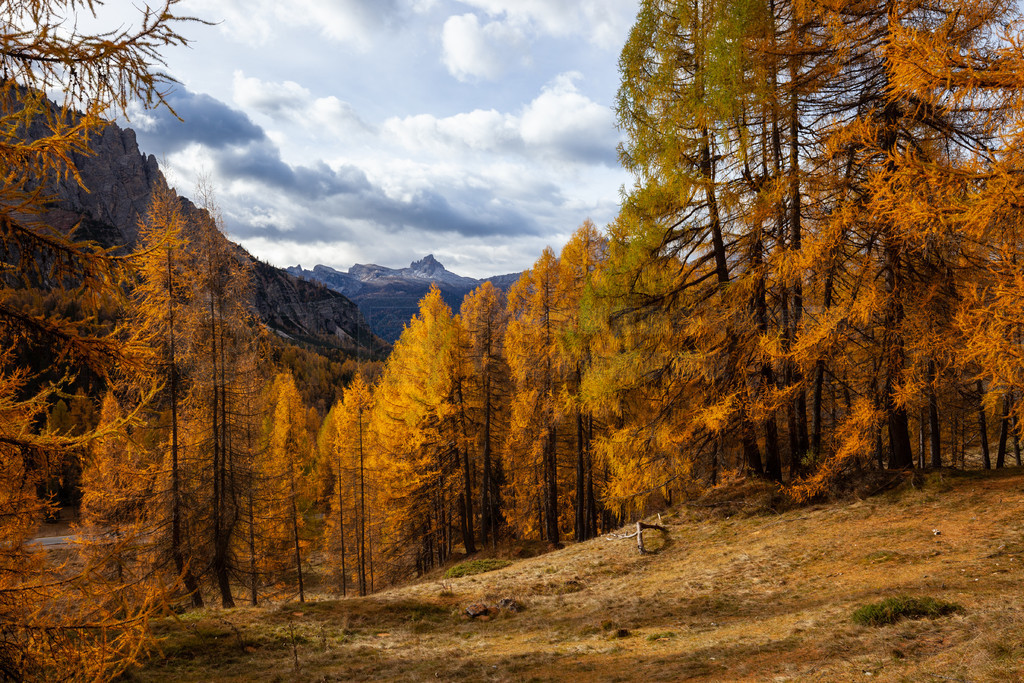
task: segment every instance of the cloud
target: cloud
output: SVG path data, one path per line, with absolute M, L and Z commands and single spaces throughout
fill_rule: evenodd
M 269 82 L 254 78 L 246 77 L 242 71 L 236 70 L 233 77 L 233 100 L 240 107 L 260 113 L 276 121 L 296 123 L 313 130 L 322 135 L 325 130 L 339 136 L 347 136 L 373 133 L 373 128 L 361 118 L 352 106 L 334 96 L 315 98 L 308 89 L 293 81 Z
M 610 108 L 597 104 L 579 92 L 574 81 L 581 78 L 581 74 L 570 72 L 559 76 L 544 88 L 541 94 L 528 105 L 522 114 L 520 128 L 523 139 L 527 146 L 551 150 L 559 157 L 609 165 L 617 165 L 615 118 Z
M 618 136 L 612 111 L 581 94 L 574 82 L 582 77 L 573 71 L 558 76 L 516 115 L 499 113 L 495 110 L 479 110 L 441 118 L 424 114 L 386 120 L 382 127 L 386 136 L 412 151 L 479 153 L 515 154 L 588 164 L 617 165 L 616 147 Z
M 422 2 L 415 0 L 300 0 L 283 4 L 275 0 L 220 0 L 212 11 L 207 0 L 186 0 L 186 12 L 217 22 L 223 32 L 236 41 L 249 44 L 269 45 L 279 37 L 281 26 L 316 32 L 326 39 L 365 51 L 372 47 L 372 35 L 392 24 L 400 22 L 409 11 L 422 11 Z
M 582 35 L 590 42 L 603 49 L 616 49 L 621 46 L 625 32 L 632 23 L 635 16 L 637 4 L 635 0 L 590 0 L 583 2 L 576 0 L 460 0 L 463 4 L 483 11 L 492 17 L 502 17 L 503 21 L 511 25 L 530 26 L 533 30 L 560 37 L 572 35 Z
M 449 72 L 460 81 L 470 81 L 479 79 L 494 80 L 501 76 L 509 62 L 515 60 L 522 37 L 518 29 L 502 22 L 490 22 L 482 26 L 474 13 L 448 17 L 442 28 L 442 59 Z
M 297 166 L 283 161 L 280 150 L 261 128 L 239 112 L 207 95 L 197 95 L 185 92 L 172 102 L 182 115 L 193 117 L 191 126 L 167 116 L 151 118 L 141 136 L 142 148 L 187 159 L 189 164 L 212 165 L 213 182 L 223 188 L 224 213 L 233 217 L 232 228 L 239 236 L 268 235 L 305 242 L 324 239 L 325 225 L 349 226 L 368 222 L 390 232 L 406 229 L 474 236 L 529 233 L 538 231 L 536 224 L 510 203 L 498 201 L 489 186 L 490 197 L 481 194 L 482 181 L 472 188 L 465 180 L 437 184 L 436 180 L 409 183 L 393 180 L 390 187 L 370 179 L 365 171 L 352 164 L 330 165 L 323 161 Z M 270 109 L 281 108 L 272 97 L 268 99 Z
M 255 78 L 247 78 L 241 70 L 235 70 L 233 76 L 233 100 L 241 107 L 254 110 L 272 118 L 291 118 L 295 111 L 302 108 L 302 104 L 312 99 L 310 91 L 292 80 L 279 83 L 268 83 Z
M 424 114 L 400 118 L 392 118 L 385 121 L 383 128 L 386 135 L 407 149 L 415 151 L 424 150 L 443 152 L 452 148 L 490 152 L 522 148 L 518 117 L 507 114 L 502 114 L 492 109 L 475 111 L 442 118 Z
M 398 16 L 401 5 L 397 0 L 300 0 L 296 3 L 284 3 L 278 6 L 282 9 L 283 18 L 301 27 L 316 28 L 327 38 L 334 41 L 352 44 L 361 49 L 369 49 L 372 45 L 371 34 L 381 29 Z
M 181 120 L 164 109 L 154 111 L 132 122 L 144 147 L 150 152 L 162 155 L 178 152 L 191 144 L 197 143 L 216 149 L 262 141 L 266 139 L 266 133 L 245 114 L 208 95 L 192 93 L 186 89 L 179 89 L 170 94 L 168 101 Z

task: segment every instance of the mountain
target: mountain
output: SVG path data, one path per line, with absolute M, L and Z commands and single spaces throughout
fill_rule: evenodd
M 147 211 L 154 189 L 167 184 L 155 157 L 140 153 L 134 131 L 111 123 L 90 141 L 91 154 L 74 154 L 73 158 L 86 189 L 71 179 L 59 180 L 46 189 L 53 199 L 43 220 L 65 231 L 78 224 L 77 238 L 93 240 L 104 247 L 130 251 L 138 241 L 138 220 Z M 323 347 L 334 348 L 376 356 L 386 351 L 388 345 L 373 334 L 356 305 L 344 295 L 315 283 L 294 277 L 283 270 L 258 261 L 238 246 L 240 253 L 254 261 L 254 309 L 268 328 L 284 338 Z M 37 139 L 46 134 L 39 122 L 29 128 L 27 138 Z M 180 198 L 186 214 L 202 211 L 185 198 Z
M 395 269 L 374 264 L 356 264 L 344 272 L 320 264 L 309 270 L 303 269 L 300 264 L 286 269 L 291 275 L 318 283 L 353 300 L 364 315 L 374 333 L 390 343 L 397 340 L 406 324 L 417 313 L 419 302 L 428 291 L 432 283 L 437 285 L 444 300 L 457 312 L 465 295 L 487 281 L 506 291 L 519 277 L 519 273 L 477 279 L 458 275 L 448 270 L 431 254 L 405 268 Z

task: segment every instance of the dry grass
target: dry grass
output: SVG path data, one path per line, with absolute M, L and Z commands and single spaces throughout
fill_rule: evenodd
M 764 680 L 769 681 L 1011 681 L 1024 679 L 1024 597 L 1020 589 L 1024 566 L 1024 474 L 1014 470 L 991 474 L 933 473 L 871 498 L 774 512 L 772 503 L 755 510 L 732 500 L 727 507 L 690 506 L 662 516 L 671 533 L 655 554 L 638 556 L 633 541 L 598 539 L 539 556 L 516 560 L 510 567 L 463 578 L 426 581 L 369 597 L 286 605 L 271 609 L 206 610 L 158 624 L 163 651 L 128 679 L 142 681 L 348 681 L 353 680 L 592 681 Z M 965 613 L 880 627 L 858 626 L 851 617 L 858 607 L 897 595 L 929 597 L 961 604 Z M 461 613 L 468 603 L 492 603 L 509 596 L 526 608 L 520 613 L 498 612 L 489 621 L 471 621 Z M 651 533 L 652 549 L 661 534 Z

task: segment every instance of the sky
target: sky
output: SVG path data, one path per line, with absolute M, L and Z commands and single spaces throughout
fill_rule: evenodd
M 162 111 L 129 110 L 129 125 L 136 130 L 142 152 L 155 155 L 178 193 L 193 197 L 200 176 L 212 185 L 229 235 L 257 256 L 277 266 L 324 264 L 343 271 L 357 262 L 400 267 L 431 253 L 452 272 L 477 278 L 529 268 L 547 245 L 558 251 L 585 218 L 604 226 L 617 214 L 621 187 L 632 182 L 617 161 L 618 130 L 614 111 L 618 56 L 638 9 L 635 0 L 221 0 L 182 0 L 176 10 L 217 23 L 181 26 L 191 46 L 164 50 L 168 73 L 181 82 L 169 99 L 183 122 Z

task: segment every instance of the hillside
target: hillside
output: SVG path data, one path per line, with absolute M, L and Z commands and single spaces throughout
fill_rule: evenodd
M 515 559 L 507 568 L 458 579 L 435 578 L 366 598 L 332 599 L 265 609 L 205 610 L 156 624 L 163 648 L 132 681 L 250 681 L 257 671 L 262 680 L 671 681 L 679 680 L 952 681 L 1020 680 L 1024 673 L 1024 598 L 1019 589 L 1024 573 L 1024 473 L 1011 470 L 988 474 L 941 471 L 911 477 L 887 493 L 773 513 L 768 489 L 732 504 L 726 494 L 664 514 L 668 542 L 648 531 L 652 553 L 640 557 L 632 540 L 597 539 L 529 559 Z M 963 606 L 963 614 L 876 627 L 855 625 L 850 616 L 861 605 L 903 594 L 951 601 Z M 489 621 L 472 621 L 462 613 L 471 602 L 491 602 L 511 596 L 525 607 L 520 613 L 500 612 Z

